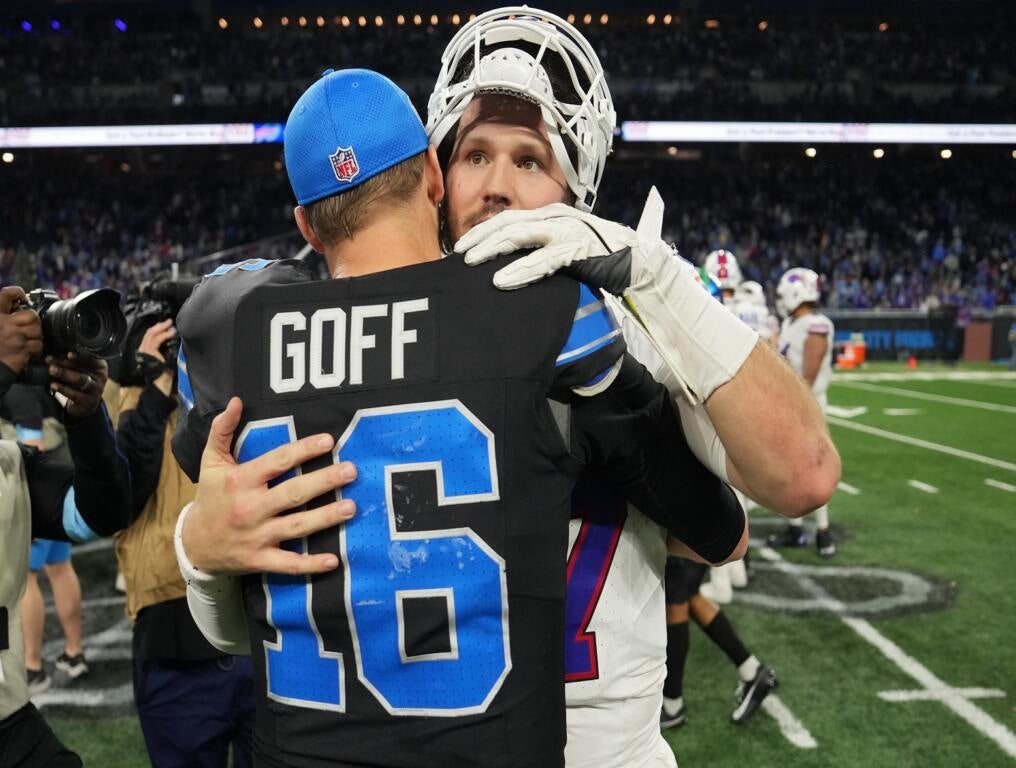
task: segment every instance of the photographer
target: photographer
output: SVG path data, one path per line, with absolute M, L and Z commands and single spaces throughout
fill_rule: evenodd
M 49 390 L 67 398 L 62 414 L 69 444 L 69 461 L 58 452 L 43 453 L 10 440 L 0 440 L 0 553 L 0 766 L 19 765 L 44 766 L 80 766 L 80 760 L 63 746 L 29 700 L 18 606 L 25 587 L 30 543 L 32 536 L 68 541 L 86 541 L 112 534 L 130 522 L 131 506 L 129 469 L 118 452 L 101 397 L 108 373 L 106 363 L 100 359 L 70 351 L 65 356 L 47 356 Z M 0 289 L 0 398 L 22 374 L 30 360 L 43 354 L 43 326 L 37 313 L 23 308 L 29 301 L 22 288 L 10 286 Z
M 195 488 L 176 463 L 169 444 L 176 427 L 175 373 L 178 342 L 171 318 L 149 325 L 134 354 L 129 347 L 152 314 L 152 303 L 138 305 L 127 346 L 119 412 L 118 439 L 129 462 L 134 480 L 134 507 L 139 516 L 129 528 L 116 536 L 116 554 L 127 586 L 127 611 L 134 624 L 132 646 L 135 702 L 152 766 L 228 766 L 229 745 L 233 744 L 234 766 L 249 766 L 255 702 L 250 658 L 223 655 L 206 641 L 192 619 L 186 601 L 186 590 L 171 543 L 180 508 L 194 499 Z M 167 301 L 159 315 L 174 314 L 179 304 Z

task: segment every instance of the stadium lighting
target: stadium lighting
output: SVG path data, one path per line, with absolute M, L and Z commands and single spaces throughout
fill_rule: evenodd
M 585 14 L 583 18 L 583 23 L 587 25 L 592 23 L 592 15 L 590 14 Z
M 127 173 L 131 171 L 131 167 L 128 163 L 124 162 L 123 161 L 120 165 L 120 169 L 123 173 Z
M 324 27 L 326 23 L 326 22 L 323 16 L 318 16 L 316 19 L 316 23 L 318 27 Z
M 283 16 L 280 21 L 281 25 L 285 27 L 289 25 L 290 21 L 288 17 L 287 16 Z
M 283 168 L 283 164 L 281 160 L 277 159 L 273 161 L 273 168 L 277 171 L 281 171 Z
M 261 18 L 256 16 L 253 20 L 253 26 L 258 29 L 262 28 L 263 26 L 263 22 Z
M 1013 149 L 1011 155 L 1013 159 L 1016 159 L 1016 149 Z
M 13 163 L 15 157 L 12 152 L 4 152 L 0 158 L 4 163 L 8 164 Z
M 433 26 L 437 26 L 439 22 L 439 19 L 437 15 L 431 15 L 430 20 L 430 25 Z
M 885 155 L 885 150 L 881 148 L 877 148 L 873 150 L 873 157 L 876 159 L 882 159 Z
M 663 22 L 666 26 L 671 24 L 673 20 L 673 16 L 670 14 L 666 14 L 663 18 Z
M 678 152 L 678 148 L 675 146 L 669 146 L 667 150 L 668 155 L 673 156 L 671 157 L 677 156 Z
M 460 15 L 456 13 L 452 16 L 451 20 L 453 25 L 457 26 L 459 25 L 461 20 Z
M 363 16 L 359 16 L 357 20 L 358 24 L 361 28 L 366 26 L 367 25 L 367 21 L 365 17 Z
M 816 148 L 812 147 L 805 148 L 805 155 L 809 158 L 814 158 L 817 156 L 817 152 Z
M 420 15 L 416 14 L 413 18 L 414 25 L 418 26 L 422 24 L 422 19 Z
M 301 15 L 298 19 L 298 24 L 302 27 L 306 27 L 307 25 L 307 21 L 306 17 L 302 16 Z
M 717 29 L 721 26 L 719 20 L 715 19 L 707 19 L 705 22 L 705 27 L 709 29 Z
M 348 16 L 342 16 L 341 21 L 341 23 L 342 27 L 347 28 L 351 25 L 351 21 Z
M 576 18 L 574 14 L 570 14 L 567 16 L 567 20 L 569 24 L 574 24 Z
M 941 150 L 940 155 L 941 159 L 950 159 L 952 156 L 952 150 L 947 148 Z
M 51 21 L 51 25 L 50 25 L 53 30 L 60 30 L 61 26 L 61 25 L 59 21 L 55 19 Z
M 398 16 L 397 14 L 396 20 L 397 24 L 401 26 L 405 24 L 405 17 L 403 14 L 399 14 Z
M 758 27 L 759 31 L 766 31 L 768 28 L 768 22 L 765 20 L 763 20 L 759 22 Z
M 377 15 L 374 19 L 375 26 L 379 27 L 383 26 L 384 21 L 382 17 Z
M 649 14 L 646 19 L 646 24 L 651 25 L 655 24 L 656 20 L 656 16 L 653 14 Z
M 228 21 L 224 18 L 220 17 L 218 21 L 218 25 L 220 29 L 224 30 L 228 28 Z
M 886 22 L 881 22 L 878 26 L 878 30 L 881 32 L 886 32 L 889 28 L 889 24 Z
M 33 28 L 31 23 L 27 20 L 21 21 L 21 27 L 23 31 L 27 32 L 31 32 Z

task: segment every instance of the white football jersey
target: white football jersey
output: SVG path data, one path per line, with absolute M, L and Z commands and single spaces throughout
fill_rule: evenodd
M 832 376 L 832 358 L 834 334 L 834 327 L 832 321 L 824 315 L 817 313 L 808 313 L 795 318 L 789 317 L 784 320 L 780 332 L 780 352 L 798 374 L 802 374 L 805 342 L 810 334 L 820 334 L 826 336 L 828 340 L 827 348 L 812 389 L 813 394 L 824 410 L 827 404 L 827 392 Z
M 779 329 L 778 322 L 769 311 L 768 308 L 749 301 L 741 300 L 734 303 L 732 310 L 741 320 L 758 333 L 761 338 L 768 341 Z
M 666 667 L 666 628 L 663 577 L 667 554 L 664 530 L 603 487 L 596 488 L 594 483 L 576 495 L 575 509 L 581 516 L 570 521 L 565 661 L 568 738 L 565 763 L 570 768 L 635 768 L 652 765 L 662 739 L 659 729 L 659 714 Z
M 659 730 L 662 688 L 666 673 L 666 614 L 663 580 L 667 556 L 665 531 L 605 487 L 581 483 L 576 492 L 569 534 L 568 589 L 565 659 L 568 739 L 565 752 L 567 768 L 676 768 L 676 757 Z M 659 379 L 663 364 L 644 337 L 638 339 L 627 322 L 621 322 L 630 351 Z

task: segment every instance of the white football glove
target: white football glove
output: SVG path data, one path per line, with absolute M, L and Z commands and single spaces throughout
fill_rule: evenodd
M 696 280 L 696 270 L 662 240 L 663 201 L 655 187 L 650 191 L 637 231 L 563 204 L 555 204 L 531 211 L 507 210 L 473 228 L 456 243 L 455 251 L 464 254 L 466 264 L 475 265 L 528 247 L 538 249 L 496 272 L 493 283 L 500 289 L 517 289 L 562 270 L 578 280 L 622 298 L 646 330 L 691 403 L 704 402 L 716 388 L 730 380 L 753 349 L 758 336 L 706 292 Z

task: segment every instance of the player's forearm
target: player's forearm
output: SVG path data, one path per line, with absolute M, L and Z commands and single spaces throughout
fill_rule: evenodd
M 759 342 L 734 378 L 716 390 L 706 403 L 706 410 L 727 452 L 729 481 L 757 502 L 786 516 L 800 516 L 828 502 L 840 477 L 840 459 L 828 433 L 820 408 L 805 383 L 766 344 Z

